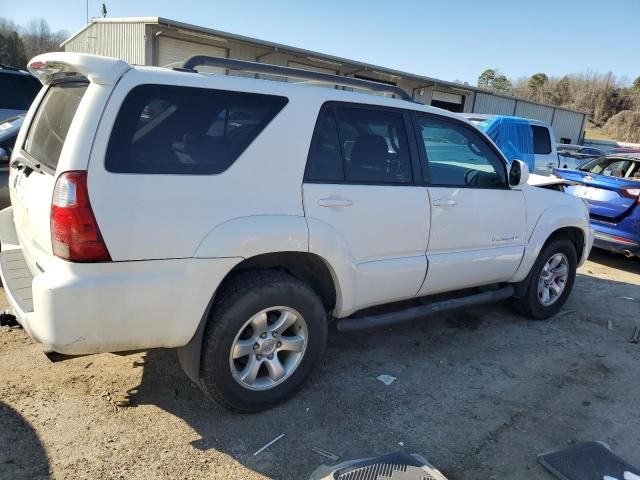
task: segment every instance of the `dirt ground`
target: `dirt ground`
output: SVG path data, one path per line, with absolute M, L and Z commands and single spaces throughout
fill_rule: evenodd
M 297 397 L 272 411 L 255 415 L 235 415 L 211 403 L 189 382 L 178 367 L 174 350 L 159 350 L 121 356 L 110 354 L 83 357 L 52 363 L 20 328 L 0 327 L 0 479 L 70 478 L 103 479 L 126 478 L 252 479 L 256 478 L 305 479 L 321 464 L 331 462 L 311 450 L 316 446 L 338 455 L 342 460 L 400 451 L 421 453 L 451 479 L 551 479 L 535 459 L 538 453 L 582 440 L 605 440 L 620 456 L 640 466 L 640 345 L 629 343 L 636 322 L 640 322 L 640 260 L 630 260 L 595 251 L 590 261 L 580 269 L 573 293 L 563 311 L 550 321 L 530 322 L 513 314 L 506 303 L 409 323 L 394 328 L 347 334 L 332 332 L 324 362 Z M 282 432 L 284 438 L 256 457 L 252 453 Z M 380 373 L 398 377 L 389 387 L 375 379 Z M 130 407 L 118 407 L 113 404 L 126 399 Z M 7 304 L 2 292 L 0 308 Z

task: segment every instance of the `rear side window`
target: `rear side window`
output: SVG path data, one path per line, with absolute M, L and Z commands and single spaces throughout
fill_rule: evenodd
M 541 126 L 531 125 L 533 135 L 534 145 L 534 154 L 547 154 L 551 153 L 551 144 L 549 132 L 547 128 Z
M 116 120 L 107 149 L 105 166 L 109 171 L 119 173 L 162 174 L 217 174 L 227 170 L 284 106 L 288 100 L 284 97 L 227 91 L 158 85 L 142 85 L 132 89 L 125 99 Z
M 342 156 L 337 125 L 334 112 L 332 108 L 325 108 L 321 114 L 317 123 L 315 135 L 311 146 L 305 179 L 309 181 L 316 181 L 320 182 L 325 181 L 344 181 L 344 174 Z
M 44 164 L 55 170 L 71 123 L 75 115 L 80 102 L 85 94 L 87 87 L 87 83 L 61 83 L 51 87 L 47 92 L 38 108 L 31 125 L 24 148 L 27 153 L 32 156 L 35 160 Z
M 314 138 L 311 146 L 305 179 L 309 181 L 323 182 L 343 181 L 347 183 L 387 184 L 408 184 L 413 182 L 410 156 L 407 135 L 402 113 L 394 111 L 359 107 L 336 106 L 325 108 L 319 117 Z

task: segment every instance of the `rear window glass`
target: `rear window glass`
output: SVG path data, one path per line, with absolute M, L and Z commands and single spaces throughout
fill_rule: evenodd
M 43 99 L 33 119 L 25 145 L 25 151 L 38 161 L 54 169 L 56 168 L 65 139 L 80 102 L 87 88 L 87 83 L 63 83 L 51 87 Z
M 133 89 L 126 98 L 116 120 L 106 154 L 106 169 L 118 173 L 163 174 L 217 174 L 225 170 L 238 158 L 288 101 L 285 97 L 197 88 L 156 85 L 141 85 Z
M 547 128 L 540 126 L 532 125 L 531 128 L 532 128 L 534 144 L 534 154 L 547 154 L 551 153 L 551 144 L 549 132 Z
M 28 75 L 24 75 L 7 73 L 8 74 L 0 74 L 0 109 L 27 110 L 42 86 L 38 80 Z

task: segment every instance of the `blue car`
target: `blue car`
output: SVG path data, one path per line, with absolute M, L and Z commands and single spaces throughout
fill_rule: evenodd
M 584 199 L 590 207 L 591 224 L 595 231 L 594 246 L 626 255 L 627 257 L 640 256 L 640 154 L 612 154 L 591 160 L 579 166 L 577 170 L 555 169 L 553 175 L 566 179 L 574 184 L 564 188 L 566 192 Z

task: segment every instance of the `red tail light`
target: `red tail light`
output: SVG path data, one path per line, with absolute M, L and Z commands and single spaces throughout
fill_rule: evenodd
M 622 187 L 621 192 L 625 197 L 636 199 L 637 204 L 640 204 L 640 188 L 637 188 L 634 187 L 630 188 L 623 188 Z
M 60 174 L 56 182 L 53 195 L 51 213 L 51 235 L 53 252 L 57 257 L 74 262 L 100 262 L 111 261 L 111 257 L 104 242 L 91 207 L 88 194 L 86 171 L 70 171 Z

